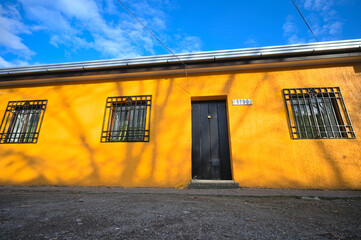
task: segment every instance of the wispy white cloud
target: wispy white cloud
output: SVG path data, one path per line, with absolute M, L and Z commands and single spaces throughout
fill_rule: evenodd
M 32 65 L 27 61 L 19 60 L 7 61 L 0 56 L 0 68 L 5 68 L 21 66 L 25 66 Z
M 247 39 L 244 43 L 246 47 L 256 47 L 258 45 L 256 40 L 252 39 L 254 38 L 250 38 L 248 39 Z
M 20 35 L 25 33 L 29 34 L 35 31 L 41 31 L 49 35 L 49 43 L 55 47 L 63 49 L 65 55 L 75 54 L 81 50 L 94 50 L 99 53 L 102 58 L 125 58 L 152 54 L 156 54 L 156 49 L 159 49 L 159 43 L 115 1 L 111 0 L 59 0 L 55 1 L 41 0 L 18 0 L 17 5 L 5 8 L 0 7 L 0 21 L 4 23 L 0 27 L 0 45 L 4 45 L 11 51 L 29 59 L 35 52 L 25 45 Z M 166 41 L 177 38 L 166 33 L 168 16 L 163 9 L 169 5 L 169 1 L 159 0 L 140 0 L 124 2 L 137 16 L 148 27 L 157 35 L 165 36 Z M 182 34 L 181 40 L 172 45 L 176 52 L 182 52 L 199 51 L 201 46 L 200 38 Z M 20 7 L 24 15 L 20 16 L 19 11 Z M 23 17 L 27 20 L 25 25 Z M 28 24 L 29 20 L 32 25 Z
M 329 25 L 331 26 L 327 27 L 328 31 L 329 29 L 329 34 L 332 35 L 337 35 L 341 33 L 342 31 L 343 23 L 338 21 L 336 22 L 335 22 Z
M 326 0 L 304 0 L 304 9 L 311 11 L 310 15 L 309 15 L 312 20 L 312 27 L 316 35 L 322 40 L 333 40 L 338 38 L 342 34 L 343 28 L 343 22 L 339 19 L 337 10 L 337 5 L 343 5 L 342 1 Z
M 312 10 L 319 11 L 325 8 L 329 8 L 333 1 L 331 0 L 303 0 L 303 4 L 304 8 L 308 10 Z
M 177 46 L 176 52 L 181 53 L 188 53 L 197 52 L 201 51 L 201 44 L 202 46 L 201 40 L 199 37 L 191 36 L 186 36 L 188 37 L 183 37 L 178 43 L 178 48 Z
M 24 34 L 29 34 L 30 32 L 28 28 L 22 23 L 21 17 L 15 5 L 11 5 L 5 6 L 0 5 L 0 47 L 2 45 L 6 52 L 11 52 L 20 56 L 23 58 L 29 59 L 35 53 L 28 48 L 23 42 L 19 35 Z
M 292 15 L 288 15 L 290 16 L 287 16 L 285 24 L 283 26 L 283 37 L 284 35 L 287 39 L 289 44 L 295 44 L 304 43 L 306 40 L 303 38 L 299 36 L 299 30 L 295 21 L 295 17 Z
M 7 67 L 12 67 L 13 65 L 9 62 L 5 60 L 0 56 L 0 67 L 6 68 Z
M 344 24 L 338 15 L 337 6 L 344 4 L 342 1 L 328 0 L 298 0 L 299 6 L 301 9 L 317 38 L 322 41 L 333 40 L 339 39 L 342 34 Z M 283 27 L 284 32 L 284 36 L 288 38 L 288 43 L 292 43 L 311 42 L 315 41 L 311 34 L 311 33 L 306 36 L 299 37 L 299 31 L 297 26 L 305 25 L 302 27 L 307 28 L 300 16 L 296 16 L 296 14 L 292 15 L 292 17 L 288 16 Z
M 124 20 L 118 24 L 107 21 L 101 14 L 100 8 L 102 5 L 98 2 L 90 0 L 63 0 L 55 1 L 29 0 L 21 0 L 22 5 L 27 16 L 41 26 L 45 27 L 50 37 L 50 43 L 57 47 L 64 46 L 76 51 L 80 48 L 92 48 L 99 52 L 104 57 L 126 57 L 140 55 L 142 54 L 142 48 L 132 48 L 132 44 L 130 35 L 134 29 L 129 29 L 129 26 L 134 24 Z M 139 38 L 135 44 L 140 44 L 144 43 L 139 39 L 150 38 L 150 36 L 143 36 L 143 38 Z M 144 35 L 144 31 L 139 33 Z

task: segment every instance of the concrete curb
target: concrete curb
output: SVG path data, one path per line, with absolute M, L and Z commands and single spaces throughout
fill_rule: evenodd
M 0 186 L 0 196 L 2 192 L 52 192 L 50 191 L 59 192 L 84 193 L 110 193 L 133 194 L 155 194 L 188 195 L 220 196 L 252 197 L 316 197 L 325 199 L 344 198 L 361 198 L 361 190 L 312 190 L 290 189 L 273 189 L 251 188 L 229 189 L 184 189 L 162 188 L 132 188 L 110 187 L 76 187 L 54 186 Z

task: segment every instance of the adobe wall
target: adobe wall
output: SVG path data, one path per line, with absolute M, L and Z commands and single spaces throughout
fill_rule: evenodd
M 154 187 L 184 187 L 191 179 L 191 150 L 192 146 L 191 125 L 191 98 L 223 96 L 227 98 L 231 160 L 234 180 L 244 187 L 291 188 L 361 189 L 361 94 L 361 64 L 344 66 L 327 66 L 227 72 L 223 73 L 189 74 L 187 80 L 185 76 L 153 77 L 125 79 L 102 82 L 55 84 L 47 84 L 24 87 L 23 86 L 0 88 L 0 117 L 2 118 L 8 101 L 47 99 L 48 103 L 37 144 L 0 144 L 0 185 L 68 185 L 91 186 Z M 356 135 L 357 139 L 319 139 L 291 140 L 287 116 L 282 92 L 283 88 L 331 87 L 340 86 Z M 105 103 L 108 96 L 152 95 L 150 142 L 126 143 L 99 143 L 104 114 Z M 247 106 L 232 106 L 232 99 L 252 99 L 254 104 Z

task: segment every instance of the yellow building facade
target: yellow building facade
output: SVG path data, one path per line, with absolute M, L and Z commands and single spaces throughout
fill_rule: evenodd
M 229 56 L 229 52 L 211 52 L 205 57 L 199 54 L 185 54 L 179 57 L 186 63 L 185 67 L 174 59 L 171 64 L 166 60 L 124 66 L 117 62 L 110 66 L 95 66 L 91 68 L 69 65 L 56 70 L 43 71 L 47 66 L 0 70 L 0 116 L 5 124 L 7 115 L 17 110 L 7 108 L 9 101 L 47 100 L 36 143 L 22 143 L 3 140 L 0 145 L 0 185 L 52 185 L 185 188 L 195 175 L 192 171 L 192 152 L 194 148 L 194 127 L 192 123 L 192 103 L 199 102 L 225 101 L 226 125 L 231 179 L 243 187 L 329 189 L 361 189 L 361 142 L 359 137 L 361 130 L 361 67 L 360 40 L 329 43 L 283 46 L 283 53 L 278 47 L 236 51 L 240 56 Z M 145 115 L 149 124 L 149 137 L 146 141 L 124 142 L 101 142 L 103 123 L 111 125 L 105 116 L 107 97 L 151 95 L 150 113 Z M 295 93 L 296 97 L 313 97 L 306 90 L 320 89 L 318 95 L 325 96 L 319 106 L 319 111 L 330 95 L 326 88 L 339 88 L 345 106 L 338 105 L 339 117 L 347 126 L 337 136 L 330 120 L 328 137 L 317 131 L 318 135 L 306 136 L 299 133 L 291 134 L 303 127 L 297 126 L 296 102 L 286 99 L 284 89 L 305 89 L 306 93 Z M 4 138 L 10 129 L 8 125 L 1 129 Z M 325 123 L 329 115 L 323 115 Z M 54 68 L 61 65 L 48 65 Z M 335 105 L 339 102 L 335 96 Z M 351 122 L 346 123 L 347 116 Z M 155 59 L 149 56 L 148 61 Z M 244 104 L 246 100 L 253 100 Z

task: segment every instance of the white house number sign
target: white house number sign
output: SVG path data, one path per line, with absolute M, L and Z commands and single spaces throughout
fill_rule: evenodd
M 252 105 L 252 99 L 233 99 L 232 101 L 233 105 Z

